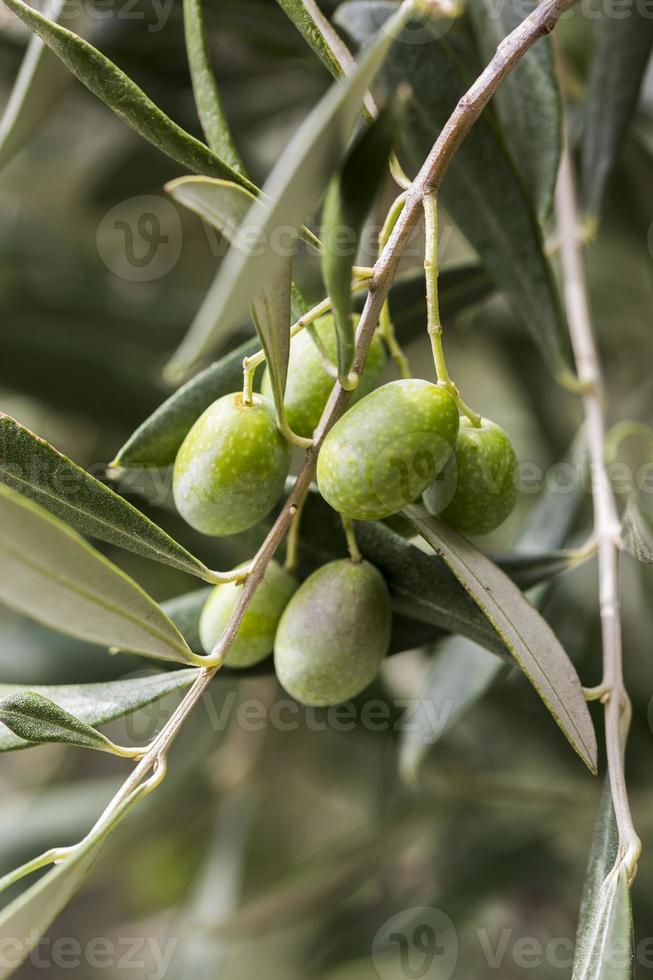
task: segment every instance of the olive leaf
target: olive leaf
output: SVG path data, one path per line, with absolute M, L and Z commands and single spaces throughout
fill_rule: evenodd
M 252 316 L 265 354 L 277 416 L 280 422 L 285 419 L 285 408 L 284 401 L 290 352 L 290 342 L 292 279 L 292 261 L 288 257 L 279 270 L 278 278 L 264 289 L 254 301 L 252 305 Z
M 292 283 L 292 271 L 290 257 L 280 269 L 279 279 L 271 286 L 261 292 L 252 302 L 252 315 L 269 367 L 275 404 L 279 418 L 283 418 L 285 389 L 290 347 L 290 319 L 295 317 L 299 318 L 305 310 L 303 299 Z M 238 232 L 255 198 L 245 190 L 230 182 L 191 177 L 179 179 L 169 183 L 166 188 L 176 200 L 188 207 L 219 230 L 230 242 L 238 247 Z
M 212 69 L 201 0 L 183 0 L 183 14 L 186 45 L 196 107 L 209 146 L 217 155 L 236 171 L 242 171 L 242 161 L 233 140 L 223 107 L 214 73 Z
M 70 80 L 70 74 L 38 37 L 32 37 L 30 41 L 0 122 L 0 167 L 4 166 L 22 147 L 57 102 Z M 51 0 L 46 15 L 56 23 L 65 16 L 66 9 L 70 5 L 69 0 Z
M 212 580 L 211 571 L 165 532 L 129 503 L 42 439 L 5 414 L 0 412 L 0 482 L 28 497 L 81 533 L 90 535 L 150 559 L 161 562 L 208 581 Z
M 140 135 L 185 168 L 193 172 L 230 180 L 256 193 L 257 189 L 250 181 L 220 158 L 204 144 L 185 131 L 166 115 L 127 75 L 92 45 L 74 33 L 56 24 L 21 0 L 3 0 L 6 6 L 31 28 L 63 62 L 72 73 L 116 114 Z
M 579 918 L 572 980 L 631 980 L 634 976 L 634 953 L 632 909 L 627 870 L 616 865 L 619 854 L 619 839 L 609 782 L 606 778 L 590 854 Z
M 542 39 L 528 51 L 498 89 L 495 98 L 497 112 L 514 159 L 534 197 L 540 219 L 546 218 L 551 211 L 561 150 L 561 99 L 556 78 L 552 47 L 549 39 Z M 501 41 L 519 25 L 537 6 L 535 0 L 522 3 L 517 0 L 503 0 L 499 5 L 490 0 L 473 0 L 468 7 L 477 42 L 485 63 L 490 61 Z
M 277 0 L 280 6 L 297 28 L 321 62 L 334 77 L 338 77 L 343 74 L 341 59 L 327 38 L 322 23 L 325 18 L 314 0 Z
M 597 745 L 593 726 L 578 676 L 570 660 L 548 624 L 507 576 L 463 537 L 442 522 L 430 517 L 422 507 L 411 505 L 404 512 L 416 529 L 436 551 L 459 581 L 506 645 L 517 664 L 531 682 L 574 749 L 592 772 L 597 770 Z
M 585 120 L 581 153 L 581 195 L 583 208 L 590 217 L 597 219 L 600 213 L 607 180 L 617 159 L 627 129 L 636 109 L 640 89 L 653 45 L 653 22 L 645 5 L 633 2 L 627 4 L 620 17 L 613 17 L 610 11 L 600 11 L 597 15 L 594 37 L 594 46 L 589 83 L 589 93 L 585 108 Z
M 0 556 L 3 572 L 0 582 L 0 602 L 58 631 L 110 647 L 134 652 L 159 659 L 192 663 L 197 660 L 176 628 L 155 602 L 128 576 L 96 551 L 65 524 L 38 505 L 5 486 L 0 486 Z
M 205 409 L 222 396 L 239 390 L 242 386 L 243 371 L 242 366 L 243 358 L 254 354 L 259 347 L 258 338 L 253 338 L 236 348 L 195 376 L 176 391 L 149 416 L 126 442 L 110 465 L 117 468 L 167 467 L 173 465 L 178 451 L 189 430 Z
M 0 721 L 20 739 L 29 744 L 60 743 L 117 754 L 125 754 L 120 749 L 93 727 L 73 715 L 40 693 L 31 689 L 9 695 L 0 699 Z
M 622 517 L 623 531 L 622 535 L 624 548 L 639 561 L 646 564 L 653 564 L 653 526 L 650 519 L 641 508 L 636 496 L 630 496 Z
M 110 815 L 109 819 L 99 821 L 85 838 L 71 850 L 64 859 L 0 911 L 0 947 L 6 951 L 0 963 L 0 980 L 7 980 L 27 958 L 55 919 L 81 886 L 99 856 L 106 841 L 142 795 L 143 790 L 137 790 Z M 29 871 L 29 864 L 0 879 L 0 893 Z
M 232 244 L 238 241 L 238 230 L 256 198 L 250 191 L 231 181 L 205 177 L 188 176 L 175 179 L 166 184 L 165 189 L 177 202 L 183 205 L 213 226 Z
M 401 728 L 399 764 L 403 778 L 410 783 L 415 781 L 422 761 L 429 748 L 434 745 L 463 718 L 486 693 L 506 675 L 505 665 L 485 649 L 461 636 L 452 636 L 439 645 L 426 679 L 417 710 L 411 714 L 410 723 Z M 565 543 L 580 506 L 582 495 L 580 481 L 575 491 L 562 497 L 552 488 L 548 488 L 529 515 L 516 540 L 513 552 L 493 559 L 523 589 L 539 586 L 531 597 L 535 606 L 539 608 L 548 592 L 546 582 L 547 574 L 555 575 L 569 567 L 569 553 L 564 551 L 540 551 L 537 561 L 537 549 L 557 548 Z M 577 462 L 585 444 L 577 437 L 567 455 L 569 462 Z
M 352 272 L 364 224 L 383 181 L 392 148 L 397 117 L 395 105 L 392 100 L 354 142 L 328 190 L 322 212 L 322 273 L 327 292 L 332 302 L 337 340 L 338 374 L 341 381 L 346 380 L 351 368 L 354 351 L 354 327 L 352 315 L 353 308 L 351 286 Z
M 298 235 L 303 220 L 315 209 L 343 152 L 364 95 L 380 68 L 394 37 L 405 21 L 406 12 L 401 9 L 372 43 L 351 75 L 336 82 L 304 122 L 282 154 L 264 187 L 265 196 L 256 200 L 246 218 L 249 247 L 240 249 L 230 249 L 186 337 L 169 365 L 170 376 L 185 374 L 213 352 L 218 338 L 244 315 L 257 292 L 280 279 L 288 258 L 286 241 L 283 248 L 275 247 L 275 238 L 280 229 Z
M 158 673 L 148 676 L 85 684 L 39 686 L 13 685 L 0 685 L 0 712 L 6 699 L 22 696 L 28 692 L 58 706 L 60 710 L 75 716 L 80 723 L 95 727 L 136 711 L 170 694 L 188 688 L 197 676 L 197 668 Z M 31 747 L 32 741 L 27 735 L 20 737 L 14 728 L 11 732 L 0 726 L 0 752 L 10 751 Z
M 486 110 L 463 142 L 449 166 L 439 193 L 442 204 L 478 254 L 499 288 L 504 291 L 521 323 L 530 331 L 554 375 L 568 374 L 567 338 L 559 298 L 543 245 L 541 232 L 532 201 L 517 172 L 501 131 L 492 113 Z M 428 38 L 428 32 L 437 33 L 436 28 L 422 22 L 411 25 L 420 31 L 421 44 L 411 43 L 410 26 L 406 29 L 405 43 L 400 36 L 388 57 L 381 78 L 387 91 L 394 92 L 403 82 L 410 85 L 413 94 L 405 110 L 402 130 L 407 153 L 414 166 L 420 166 L 459 100 L 469 86 L 469 80 L 449 42 L 439 37 Z M 370 24 L 377 25 L 395 9 L 393 3 L 365 1 L 366 18 L 355 19 L 360 0 L 352 0 L 338 7 L 335 20 L 353 32 L 357 27 L 356 40 L 364 44 Z

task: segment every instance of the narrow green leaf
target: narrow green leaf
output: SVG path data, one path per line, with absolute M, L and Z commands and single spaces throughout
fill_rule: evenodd
M 645 564 L 653 564 L 653 526 L 650 519 L 642 509 L 636 497 L 632 496 L 629 500 L 624 511 L 622 522 L 623 526 L 623 542 L 625 549 L 639 561 Z
M 120 69 L 89 43 L 74 33 L 56 24 L 21 0 L 3 0 L 7 7 L 31 28 L 63 62 L 72 73 L 116 114 L 140 135 L 190 171 L 233 181 L 256 193 L 257 187 L 221 159 L 204 144 L 186 132 L 174 122 Z
M 288 257 L 277 282 L 262 292 L 252 303 L 252 316 L 270 369 L 275 403 L 279 419 L 284 416 L 284 399 L 290 344 L 290 320 L 299 318 L 306 308 L 302 298 L 291 279 L 291 261 Z M 183 204 L 220 231 L 231 244 L 238 247 L 238 233 L 255 197 L 233 183 L 205 178 L 187 177 L 170 182 L 166 188 L 178 202 Z M 220 339 L 225 342 L 229 339 L 226 332 Z
M 400 11 L 370 46 L 351 75 L 335 83 L 302 125 L 281 156 L 264 188 L 265 195 L 254 203 L 246 219 L 248 248 L 230 249 L 184 341 L 169 365 L 170 375 L 184 374 L 212 353 L 221 334 L 245 314 L 256 293 L 278 280 L 287 261 L 286 233 L 296 234 L 308 214 L 314 211 L 343 152 L 365 93 L 380 68 L 395 35 L 405 21 L 405 11 Z M 281 228 L 284 233 L 284 248 L 275 247 L 275 240 Z
M 464 538 L 441 522 L 430 517 L 422 507 L 412 505 L 404 511 L 417 530 L 436 551 L 471 597 L 510 651 L 515 661 L 531 682 L 572 746 L 591 771 L 597 772 L 597 745 L 593 726 L 577 673 L 567 655 L 547 623 L 506 575 Z
M 210 148 L 223 160 L 236 171 L 242 171 L 242 161 L 235 145 L 223 107 L 216 80 L 212 67 L 203 14 L 202 0 L 183 0 L 183 11 L 186 46 L 196 106 L 203 130 Z
M 178 451 L 186 435 L 199 416 L 217 399 L 242 388 L 242 359 L 256 352 L 260 347 L 258 337 L 245 342 L 195 376 L 176 391 L 149 416 L 133 434 L 119 451 L 111 466 L 118 468 L 168 467 L 173 465 Z
M 0 966 L 0 980 L 7 980 L 27 958 L 50 926 L 80 887 L 99 856 L 106 841 L 140 796 L 138 791 L 118 808 L 107 822 L 97 824 L 81 843 L 76 846 L 69 856 L 24 891 L 21 895 L 0 911 L 0 946 L 4 951 Z
M 552 47 L 549 38 L 544 38 L 532 47 L 500 86 L 495 97 L 497 112 L 514 158 L 536 203 L 538 216 L 543 219 L 549 215 L 552 207 L 561 149 L 561 100 L 556 79 Z M 529 0 L 525 3 L 509 0 L 496 4 L 491 0 L 474 0 L 468 7 L 484 63 L 489 63 L 501 41 L 519 25 L 537 5 L 535 0 Z
M 70 80 L 70 74 L 38 37 L 32 37 L 30 41 L 0 122 L 0 167 L 4 166 L 25 144 L 35 130 L 57 102 Z M 57 23 L 65 14 L 69 0 L 52 0 L 46 13 L 50 19 Z
M 358 138 L 349 151 L 338 173 L 330 185 L 324 204 L 322 218 L 322 272 L 326 290 L 332 301 L 337 337 L 338 371 L 340 380 L 346 380 L 351 368 L 354 350 L 353 302 L 351 288 L 352 273 L 364 224 L 383 181 L 392 148 L 397 115 L 391 102 Z
M 588 865 L 578 927 L 572 980 L 631 980 L 634 976 L 634 952 L 632 908 L 626 868 L 616 869 L 619 847 L 618 833 L 609 783 L 606 779 Z
M 616 18 L 609 10 L 601 10 L 597 15 L 593 58 L 589 82 L 589 93 L 585 110 L 585 121 L 581 157 L 581 191 L 583 208 L 590 217 L 597 220 L 600 213 L 607 180 L 617 159 L 627 129 L 636 109 L 640 89 L 653 45 L 653 21 L 646 6 L 633 1 L 620 8 L 620 15 Z
M 121 547 L 147 558 L 161 562 L 206 580 L 212 579 L 208 568 L 133 506 L 42 439 L 5 414 L 0 412 L 0 482 L 25 495 L 80 532 Z
M 176 179 L 168 183 L 165 188 L 177 202 L 183 205 L 213 226 L 232 244 L 237 242 L 237 233 L 256 198 L 250 191 L 230 181 L 206 177 L 189 176 Z
M 192 663 L 195 659 L 180 633 L 160 608 L 132 579 L 92 548 L 64 523 L 31 501 L 4 486 L 0 486 L 0 561 L 3 571 L 0 581 L 0 601 L 22 613 L 58 631 L 100 644 L 160 659 Z
M 167 695 L 188 688 L 197 676 L 197 669 L 177 670 L 147 676 L 98 683 L 48 686 L 0 685 L 0 699 L 20 695 L 28 691 L 47 699 L 88 725 L 96 727 L 133 712 Z M 0 753 L 30 747 L 31 742 L 19 737 L 0 725 Z M 209 590 L 202 590 L 206 596 Z
M 341 60 L 327 38 L 324 28 L 324 17 L 314 0 L 277 0 L 280 6 L 297 28 L 322 63 L 333 76 L 337 78 L 343 74 Z
M 494 562 L 517 584 L 522 591 L 527 591 L 533 587 L 556 577 L 576 565 L 579 560 L 574 551 L 558 550 L 553 550 L 540 553 L 530 553 L 522 551 L 513 552 L 493 557 Z
M 252 314 L 259 338 L 264 351 L 271 381 L 274 401 L 278 419 L 282 420 L 285 416 L 284 402 L 290 350 L 292 264 L 289 257 L 279 270 L 278 278 L 267 286 L 255 300 L 252 305 Z
M 402 775 L 409 782 L 414 782 L 422 761 L 428 750 L 456 725 L 487 692 L 505 676 L 505 665 L 485 649 L 461 636 L 452 636 L 439 646 L 426 680 L 418 709 L 410 719 L 410 725 L 402 727 L 399 758 Z M 565 495 L 564 501 L 554 489 L 548 489 L 530 514 L 515 543 L 516 553 L 496 559 L 501 568 L 524 589 L 536 585 L 540 586 L 532 599 L 538 608 L 548 591 L 534 573 L 536 569 L 543 573 L 555 571 L 555 559 L 548 568 L 544 555 L 529 568 L 531 557 L 519 549 L 555 548 L 565 544 L 582 497 L 579 485 L 575 493 Z M 577 463 L 582 444 L 577 439 L 568 457 Z M 519 566 L 519 559 L 522 555 L 527 561 L 526 566 Z
M 529 330 L 554 374 L 561 375 L 568 373 L 566 333 L 558 294 L 543 247 L 542 237 L 532 201 L 517 172 L 494 116 L 486 110 L 458 150 L 447 171 L 440 192 L 441 202 L 480 257 L 499 288 L 504 291 L 521 323 Z M 387 90 L 393 93 L 403 82 L 410 85 L 413 95 L 406 108 L 404 128 L 406 150 L 415 167 L 421 165 L 470 81 L 447 40 L 439 37 L 428 40 L 424 31 L 435 30 L 420 22 L 422 44 L 411 43 L 411 37 L 399 38 L 388 57 L 382 77 Z M 395 7 L 393 3 L 365 1 L 365 8 L 374 14 L 362 19 L 360 25 L 382 23 Z M 339 6 L 336 21 L 354 29 L 354 14 L 358 0 Z M 357 34 L 355 40 L 365 43 L 367 36 Z
M 31 689 L 6 696 L 0 700 L 0 721 L 21 740 L 31 744 L 54 743 L 68 744 L 99 751 L 114 752 L 114 746 L 108 739 L 95 729 L 41 694 Z

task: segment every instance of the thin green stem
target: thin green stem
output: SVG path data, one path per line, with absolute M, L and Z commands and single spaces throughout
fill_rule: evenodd
M 298 566 L 299 556 L 300 530 L 304 501 L 294 509 L 292 520 L 288 534 L 286 548 L 286 556 L 284 566 L 287 571 L 294 572 Z
M 52 848 L 28 862 L 6 874 L 0 878 L 0 892 L 2 892 L 28 875 L 49 865 L 65 860 L 75 848 Z
M 243 394 L 242 396 L 244 405 L 251 405 L 253 400 L 253 388 L 256 365 L 252 365 L 252 359 L 245 357 L 243 360 Z
M 203 577 L 207 581 L 216 584 L 223 584 L 233 582 L 243 582 L 251 572 L 253 562 L 248 562 L 232 570 L 225 572 L 221 572 L 213 570 L 209 570 L 208 575 Z
M 393 322 L 391 318 L 389 304 L 387 299 L 382 309 L 379 322 L 379 333 L 385 342 L 392 358 L 395 363 L 401 377 L 405 379 L 412 377 L 412 374 L 409 361 L 401 346 L 397 340 Z
M 347 545 L 351 560 L 357 563 L 361 562 L 363 557 L 359 549 L 357 542 L 353 523 L 352 519 L 341 514 L 341 520 L 346 539 Z
M 450 380 L 445 358 L 442 340 L 443 331 L 440 317 L 438 291 L 439 259 L 438 232 L 438 216 L 437 201 L 434 194 L 427 194 L 423 200 L 423 206 L 425 222 L 425 251 L 424 266 L 426 283 L 428 332 L 431 344 L 437 380 L 446 385 L 450 384 Z
M 436 194 L 427 193 L 422 200 L 425 223 L 425 253 L 424 264 L 427 300 L 427 329 L 430 340 L 437 381 L 447 389 L 454 399 L 460 413 L 466 416 L 474 427 L 481 426 L 481 417 L 462 398 L 458 388 L 450 377 L 446 363 L 443 344 L 443 329 L 440 317 L 438 289 L 439 263 L 438 228 L 438 211 Z
M 408 378 L 412 376 L 408 359 L 397 339 L 390 311 L 389 301 L 387 297 L 382 308 L 379 320 L 379 333 L 384 340 L 402 378 Z M 383 252 L 405 205 L 407 194 L 403 191 L 394 201 L 389 209 L 379 236 L 379 256 Z

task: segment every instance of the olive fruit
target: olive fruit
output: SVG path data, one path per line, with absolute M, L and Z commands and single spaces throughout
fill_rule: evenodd
M 320 350 L 308 326 L 294 337 L 291 344 L 285 399 L 287 421 L 294 432 L 301 436 L 310 437 L 318 424 L 335 381 L 325 369 Z M 372 390 L 381 374 L 386 359 L 384 346 L 379 337 L 375 335 L 369 350 L 365 367 L 354 395 L 354 399 L 359 399 Z M 332 362 L 336 362 L 337 348 L 335 325 L 332 315 L 327 315 L 316 320 L 313 327 L 326 353 Z M 272 399 L 272 389 L 268 370 L 266 368 L 261 387 L 262 394 Z
M 451 456 L 458 432 L 459 418 L 455 401 L 444 387 L 420 379 L 406 379 L 391 382 L 373 391 L 347 411 L 326 436 L 318 457 L 317 476 L 320 491 L 327 502 L 337 511 L 349 517 L 364 520 L 380 519 L 395 513 L 418 498 Z
M 282 493 L 290 465 L 291 449 L 277 428 L 275 411 L 272 402 L 256 393 L 250 403 L 244 403 L 240 393 L 224 395 L 211 405 L 192 426 L 180 448 L 175 462 L 173 476 L 173 495 L 178 511 L 191 526 L 204 534 L 217 536 L 237 533 L 255 525 L 270 511 Z
M 259 662 L 272 652 L 278 623 L 285 608 L 298 586 L 297 579 L 273 560 L 268 566 L 263 580 L 256 589 L 225 660 L 226 665 L 237 668 L 249 667 Z M 211 592 L 202 610 L 199 626 L 201 642 L 206 653 L 210 654 L 223 633 L 242 594 L 242 586 L 235 583 L 218 584 Z
M 461 421 L 454 456 L 447 467 L 452 469 L 451 480 L 435 481 L 424 492 L 424 502 L 428 510 L 457 530 L 471 535 L 488 533 L 498 527 L 511 514 L 516 498 L 516 474 L 518 461 L 512 444 L 502 427 L 484 418 L 478 427 L 463 417 Z M 443 488 L 449 484 L 454 488 L 453 497 L 450 492 L 443 498 Z
M 322 566 L 303 583 L 290 601 L 281 619 L 275 641 L 275 666 L 278 679 L 286 691 L 300 702 L 312 706 L 328 706 L 350 699 L 367 687 L 374 678 L 389 648 L 391 620 L 390 598 L 385 582 L 377 569 L 365 561 L 337 560 Z

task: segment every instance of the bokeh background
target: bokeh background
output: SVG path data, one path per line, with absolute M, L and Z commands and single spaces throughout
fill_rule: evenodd
M 600 786 L 581 766 L 524 678 L 507 673 L 437 745 L 421 750 L 418 775 L 400 766 L 407 739 L 404 705 L 424 695 L 436 650 L 428 646 L 390 658 L 373 688 L 358 699 L 352 723 L 319 712 L 294 714 L 285 726 L 270 720 L 281 693 L 273 677 L 219 678 L 178 739 L 164 786 L 122 824 L 90 878 L 18 977 L 142 977 L 301 980 L 519 977 L 528 969 L 543 980 L 566 977 Z M 52 105 L 27 144 L 0 172 L 0 407 L 99 476 L 129 434 L 169 394 L 160 371 L 187 329 L 225 249 L 216 235 L 165 197 L 161 187 L 180 170 L 134 134 L 64 72 L 52 90 Z M 586 251 L 592 307 L 607 378 L 610 422 L 628 418 L 651 424 L 653 345 L 653 74 L 648 74 L 636 119 L 625 140 L 609 187 L 600 234 Z M 329 84 L 328 76 L 272 0 L 210 0 L 205 7 L 215 65 L 233 130 L 255 180 L 263 180 L 298 124 Z M 445 324 L 451 371 L 472 404 L 507 428 L 522 459 L 546 471 L 566 454 L 581 421 L 577 400 L 554 385 L 535 348 L 500 297 L 489 293 Z M 82 837 L 126 774 L 125 762 L 52 745 L 0 758 L 0 874 L 53 844 L 71 843 Z M 637 938 L 653 936 L 652 804 L 653 584 L 651 568 L 626 555 L 622 571 L 626 679 L 635 710 L 628 765 L 635 821 L 646 845 L 634 894 Z M 79 28 L 184 127 L 199 135 L 184 50 L 181 6 L 115 1 L 98 16 L 80 18 Z M 3 609 L 0 613 L 0 682 L 55 683 L 110 678 L 144 670 L 140 662 L 68 639 Z M 596 573 L 588 563 L 551 584 L 543 608 L 588 686 L 601 675 Z M 145 479 L 122 487 L 127 497 L 214 567 L 227 567 L 253 553 L 258 531 L 223 541 L 204 540 L 185 527 Z M 572 126 L 582 104 L 592 43 L 592 20 L 579 11 L 564 20 L 559 33 Z M 105 546 L 106 553 L 159 600 L 170 599 L 195 585 L 182 574 Z M 0 105 L 6 101 L 25 50 L 29 32 L 3 9 L 0 13 Z M 409 931 L 424 924 L 424 965 L 412 960 L 413 973 L 382 943 L 383 931 Z M 141 741 L 158 728 L 172 707 L 164 702 L 108 729 L 115 740 Z M 486 547 L 506 551 L 541 495 L 522 493 L 517 512 Z M 116 218 L 131 227 L 137 257 L 164 234 L 168 239 L 152 261 L 125 265 L 125 239 L 115 233 Z M 474 259 L 472 252 L 444 215 L 443 265 Z M 304 254 L 296 272 L 308 298 L 320 299 L 319 263 Z M 426 337 L 415 336 L 407 349 L 416 375 L 430 376 Z M 582 494 L 571 542 L 582 543 L 590 529 L 589 498 Z M 432 935 L 443 937 L 448 955 L 435 968 L 428 957 Z M 372 702 L 388 706 L 384 724 L 370 724 L 362 710 Z M 653 939 L 639 959 L 639 976 L 653 972 Z M 157 225 L 138 225 L 144 211 L 157 215 Z M 419 267 L 418 245 L 406 264 Z M 601 711 L 592 712 L 600 733 Z

